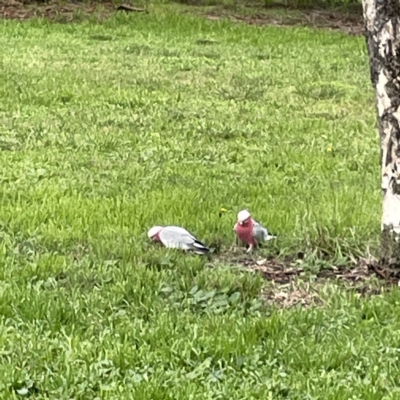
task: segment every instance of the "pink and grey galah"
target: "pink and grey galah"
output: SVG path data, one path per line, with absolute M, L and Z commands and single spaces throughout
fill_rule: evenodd
M 248 210 L 243 210 L 238 213 L 237 219 L 238 220 L 233 229 L 240 240 L 245 243 L 249 245 L 247 253 L 251 252 L 254 247 L 258 246 L 259 242 L 266 241 L 277 238 L 276 236 L 270 235 L 266 227 L 265 227 L 258 222 L 254 220 Z
M 153 226 L 148 232 L 148 237 L 152 240 L 157 242 L 161 242 L 164 246 L 168 248 L 172 248 L 181 249 L 187 251 L 192 251 L 198 254 L 204 254 L 209 253 L 210 249 L 198 240 L 190 233 L 185 229 L 181 227 L 175 226 L 168 226 L 164 227 L 160 226 Z

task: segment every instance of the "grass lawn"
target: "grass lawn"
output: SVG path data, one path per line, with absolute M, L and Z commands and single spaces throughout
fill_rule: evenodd
M 400 297 L 397 290 L 367 299 L 328 282 L 320 291 L 323 307 L 282 310 L 264 304 L 259 297 L 263 279 L 230 266 L 228 253 L 237 211 L 246 207 L 281 239 L 261 253 L 289 254 L 301 250 L 308 255 L 324 252 L 333 263 L 376 248 L 380 227 L 379 150 L 375 119 L 374 96 L 370 83 L 364 39 L 338 33 L 300 28 L 256 27 L 160 12 L 114 16 L 100 25 L 87 20 L 79 24 L 53 24 L 37 20 L 26 22 L 4 21 L 0 23 L 0 182 L 0 341 L 0 398 L 69 399 L 286 399 L 297 400 L 398 399 L 400 380 Z M 169 251 L 149 243 L 145 233 L 152 225 L 181 224 L 206 243 L 216 245 L 220 251 L 209 259 Z M 320 265 L 310 256 L 310 269 Z M 231 211 L 218 217 L 221 206 Z

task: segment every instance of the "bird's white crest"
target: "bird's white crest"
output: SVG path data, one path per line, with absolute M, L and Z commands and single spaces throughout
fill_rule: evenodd
M 251 217 L 251 215 L 249 211 L 247 210 L 243 210 L 239 212 L 237 216 L 238 222 L 242 222 Z
M 153 226 L 153 227 L 149 229 L 148 233 L 148 237 L 151 238 L 152 238 L 160 232 L 163 228 L 162 226 Z

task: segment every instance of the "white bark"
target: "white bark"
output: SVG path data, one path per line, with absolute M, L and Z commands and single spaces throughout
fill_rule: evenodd
M 371 79 L 376 92 L 376 96 L 381 146 L 381 181 L 383 198 L 382 215 L 382 231 L 388 230 L 390 235 L 382 236 L 382 242 L 395 239 L 400 235 L 400 9 L 399 0 L 363 0 L 363 6 L 366 37 L 370 60 Z M 400 253 L 396 253 L 397 262 L 400 263 Z M 384 257 L 393 258 L 392 254 Z M 385 243 L 381 243 L 384 248 Z

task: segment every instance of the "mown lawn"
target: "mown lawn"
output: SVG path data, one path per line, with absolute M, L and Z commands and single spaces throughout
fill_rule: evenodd
M 227 262 L 236 212 L 245 207 L 281 237 L 273 247 L 262 251 L 286 254 L 301 250 L 308 254 L 322 250 L 336 263 L 346 256 L 363 254 L 376 247 L 380 226 L 379 148 L 375 126 L 374 96 L 370 84 L 364 39 L 303 28 L 260 28 L 163 13 L 117 15 L 101 24 L 89 21 L 78 24 L 51 24 L 44 21 L 0 22 L 0 182 L 0 341 L 0 398 L 69 399 L 296 399 L 301 400 L 398 399 L 400 379 L 400 297 L 397 290 L 367 300 L 329 283 L 319 291 L 324 304 L 319 308 L 278 310 L 261 302 L 262 279 L 234 268 Z M 169 251 L 149 243 L 145 233 L 153 224 L 181 224 L 209 244 L 217 244 L 220 250 L 209 259 Z M 220 218 L 218 214 L 221 206 L 231 210 Z

